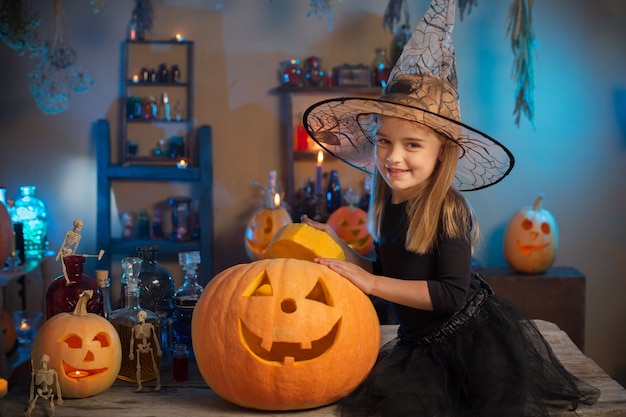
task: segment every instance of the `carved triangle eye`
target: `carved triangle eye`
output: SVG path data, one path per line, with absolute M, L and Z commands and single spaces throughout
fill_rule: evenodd
M 248 291 L 243 295 L 250 296 L 273 296 L 273 289 L 270 282 L 268 275 L 264 272 L 261 276 L 259 276 L 255 282 L 251 287 L 249 291 Z
M 311 300 L 319 302 L 329 306 L 333 306 L 334 304 L 330 293 L 327 288 L 322 279 L 318 279 L 316 284 L 311 291 L 305 298 Z

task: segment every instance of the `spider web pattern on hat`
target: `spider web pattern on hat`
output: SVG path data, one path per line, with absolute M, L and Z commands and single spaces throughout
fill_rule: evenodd
M 324 100 L 308 108 L 303 115 L 304 126 L 311 137 L 328 152 L 348 164 L 369 174 L 373 174 L 375 167 L 373 158 L 376 124 L 372 115 L 385 115 L 422 123 L 434 129 L 459 145 L 459 158 L 453 186 L 462 191 L 478 190 L 499 182 L 510 172 L 514 164 L 514 158 L 509 150 L 493 138 L 461 122 L 460 117 L 454 49 L 451 35 L 454 24 L 456 2 L 452 0 L 433 0 L 427 12 L 417 27 L 391 72 L 388 83 L 378 99 L 353 97 Z

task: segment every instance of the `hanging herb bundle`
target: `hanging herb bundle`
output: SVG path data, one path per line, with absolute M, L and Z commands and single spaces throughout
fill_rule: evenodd
M 40 19 L 33 10 L 28 0 L 0 0 L 0 37 L 7 46 L 17 51 L 18 55 L 22 56 L 26 50 L 34 51 L 40 47 L 35 29 L 40 23 Z
M 514 0 L 509 11 L 509 22 L 506 35 L 511 34 L 511 45 L 514 55 L 514 60 L 512 74 L 516 81 L 515 102 L 514 115 L 516 116 L 515 123 L 519 127 L 520 116 L 522 112 L 529 120 L 534 128 L 534 83 L 533 60 L 533 52 L 536 42 L 532 27 L 532 14 L 533 0 Z
M 321 22 L 326 19 L 327 25 L 327 30 L 332 31 L 335 21 L 335 19 L 332 5 L 330 0 L 310 0 L 309 9 L 306 16 L 308 17 L 317 16 L 317 21 Z

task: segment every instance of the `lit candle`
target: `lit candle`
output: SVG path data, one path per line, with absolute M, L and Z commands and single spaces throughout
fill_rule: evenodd
M 323 157 L 323 153 L 320 149 L 320 151 L 318 151 L 316 167 L 315 195 L 317 195 L 322 194 L 322 167 Z
M 177 168 L 180 169 L 185 169 L 187 168 L 189 164 L 187 160 L 183 158 L 184 159 L 180 159 L 177 163 Z
M 67 373 L 67 376 L 73 378 L 83 378 L 90 375 L 91 374 L 87 371 L 77 370 L 76 371 L 72 371 Z
M 132 76 L 132 82 L 135 83 L 139 83 L 140 79 L 138 75 L 136 74 Z
M 184 41 L 184 36 L 182 34 L 178 33 L 175 36 L 176 41 L 180 42 Z
M 276 208 L 280 207 L 281 203 L 281 199 L 279 193 L 275 193 L 274 198 L 274 207 Z
M 30 330 L 30 325 L 27 320 L 28 319 L 22 319 L 19 325 L 19 330 L 25 332 L 29 330 Z

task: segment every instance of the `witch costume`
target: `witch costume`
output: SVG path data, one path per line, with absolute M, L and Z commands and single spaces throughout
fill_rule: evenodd
M 387 202 L 376 247 L 377 258 L 373 266 L 375 274 L 407 280 L 427 280 L 434 311 L 419 310 L 390 302 L 392 314 L 399 324 L 398 336 L 381 349 L 376 365 L 363 383 L 341 403 L 342 416 L 450 416 L 508 417 L 527 416 L 548 416 L 551 407 L 576 408 L 579 403 L 593 404 L 600 395 L 599 390 L 578 379 L 563 367 L 533 322 L 508 302 L 498 297 L 484 280 L 471 267 L 471 244 L 469 240 L 448 238 L 441 233 L 432 252 L 419 254 L 404 249 L 409 221 L 405 203 L 394 204 Z M 434 0 L 394 66 L 380 97 L 376 99 L 355 97 L 331 99 L 314 104 L 303 115 L 304 125 L 309 135 L 328 152 L 345 162 L 369 174 L 375 171 L 373 155 L 378 115 L 392 116 L 424 124 L 458 145 L 459 157 L 453 187 L 461 191 L 478 190 L 500 182 L 513 168 L 515 158 L 507 148 L 491 137 L 461 122 L 460 118 L 454 50 L 451 35 L 454 23 L 456 2 L 452 0 Z

